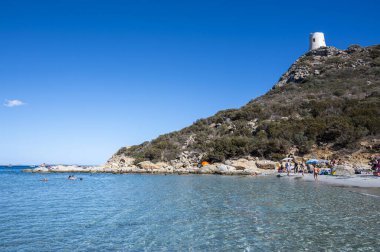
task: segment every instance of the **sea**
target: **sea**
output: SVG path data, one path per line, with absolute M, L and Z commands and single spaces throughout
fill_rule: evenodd
M 204 175 L 166 175 L 104 174 L 75 174 L 78 180 L 67 180 L 69 174 L 42 174 L 22 173 L 21 170 L 28 167 L 0 167 L 0 251 L 380 251 L 380 197 L 374 194 L 357 191 L 352 188 L 338 187 L 315 182 L 266 176 L 260 177 Z M 47 177 L 46 183 L 40 180 Z

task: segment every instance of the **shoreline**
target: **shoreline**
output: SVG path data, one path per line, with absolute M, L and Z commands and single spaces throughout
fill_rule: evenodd
M 271 170 L 265 170 L 261 169 L 249 170 L 225 171 L 197 168 L 180 169 L 167 171 L 168 170 L 163 171 L 155 169 L 113 169 L 101 166 L 97 167 L 58 166 L 57 166 L 56 167 L 50 168 L 41 167 L 33 169 L 25 169 L 20 172 L 44 174 L 55 173 L 98 173 L 121 174 L 136 174 L 159 175 L 207 175 L 242 176 L 256 176 L 260 177 L 265 176 L 276 176 L 280 179 L 298 179 L 307 182 L 313 182 L 335 186 L 340 186 L 356 188 L 380 188 L 380 178 L 372 175 L 359 175 L 343 176 L 319 175 L 317 181 L 315 181 L 312 174 L 306 173 L 305 175 L 292 173 L 288 177 L 286 173 L 277 173 L 277 171 Z
M 27 173 L 47 174 L 52 173 L 91 173 L 95 174 L 99 173 L 118 174 L 136 174 L 159 175 L 215 175 L 238 176 L 245 176 L 274 175 L 275 171 L 271 170 L 257 169 L 247 170 L 223 171 L 212 169 L 205 169 L 193 167 L 193 168 L 180 169 L 170 170 L 148 169 L 135 169 L 128 167 L 116 169 L 99 166 L 100 167 L 80 167 L 70 168 L 62 166 L 58 168 L 46 168 L 24 169 L 20 172 Z

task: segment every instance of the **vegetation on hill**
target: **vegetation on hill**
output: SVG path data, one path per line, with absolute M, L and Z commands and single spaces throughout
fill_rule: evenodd
M 250 155 L 260 157 L 272 159 L 281 159 L 292 150 L 298 155 L 308 154 L 314 148 L 328 147 L 336 153 L 352 153 L 360 149 L 362 141 L 369 141 L 379 138 L 380 122 L 380 45 L 363 48 L 355 45 L 344 51 L 333 48 L 324 48 L 309 52 L 296 61 L 282 77 L 277 85 L 265 95 L 253 100 L 239 109 L 230 109 L 222 111 L 211 117 L 198 120 L 192 125 L 181 130 L 160 136 L 155 140 L 127 148 L 121 148 L 116 155 L 124 154 L 136 158 L 136 163 L 143 160 L 158 161 L 169 161 L 177 158 L 185 151 L 198 155 L 199 159 L 211 161 L 222 161 L 226 159 Z M 379 152 L 380 146 L 375 144 L 368 151 Z

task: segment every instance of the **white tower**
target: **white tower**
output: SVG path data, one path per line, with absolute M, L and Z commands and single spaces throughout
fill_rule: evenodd
M 309 40 L 309 50 L 312 50 L 317 49 L 321 47 L 326 47 L 325 39 L 324 37 L 324 33 L 320 32 L 313 32 L 315 33 L 310 33 Z

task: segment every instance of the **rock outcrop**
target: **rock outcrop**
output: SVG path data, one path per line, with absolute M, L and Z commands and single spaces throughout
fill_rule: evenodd
M 32 169 L 26 169 L 22 170 L 23 172 L 40 173 L 96 173 L 107 172 L 107 169 L 109 171 L 113 170 L 111 171 L 117 170 L 114 168 L 106 168 L 103 166 L 87 166 L 67 165 L 54 165 L 56 166 L 43 167 L 39 167 Z
M 121 155 L 115 154 L 107 161 L 106 166 L 109 167 L 115 167 L 115 168 L 119 167 L 123 167 L 130 166 L 134 165 L 135 159 L 136 158 L 129 157 L 122 154 Z
M 275 84 L 273 88 L 278 88 L 290 83 L 301 83 L 311 77 L 316 76 L 321 74 L 320 66 L 322 66 L 328 63 L 332 63 L 336 65 L 337 69 L 348 68 L 355 68 L 361 66 L 368 66 L 372 63 L 369 60 L 359 59 L 352 61 L 350 59 L 352 54 L 359 52 L 363 54 L 369 54 L 368 49 L 357 46 L 352 46 L 345 50 L 340 50 L 334 47 L 322 47 L 308 52 L 297 60 L 291 66 L 281 77 L 279 81 Z
M 120 162 L 109 160 L 106 165 L 103 172 L 124 173 L 140 173 L 177 174 L 209 174 L 232 175 L 249 175 L 270 174 L 274 173 L 278 163 L 267 160 L 259 160 L 258 158 L 249 157 L 233 160 L 227 160 L 223 163 L 217 163 L 201 166 L 184 159 L 178 160 L 173 160 L 169 162 L 157 162 L 145 161 L 141 162 L 136 165 L 131 164 L 126 167 L 124 162 Z

